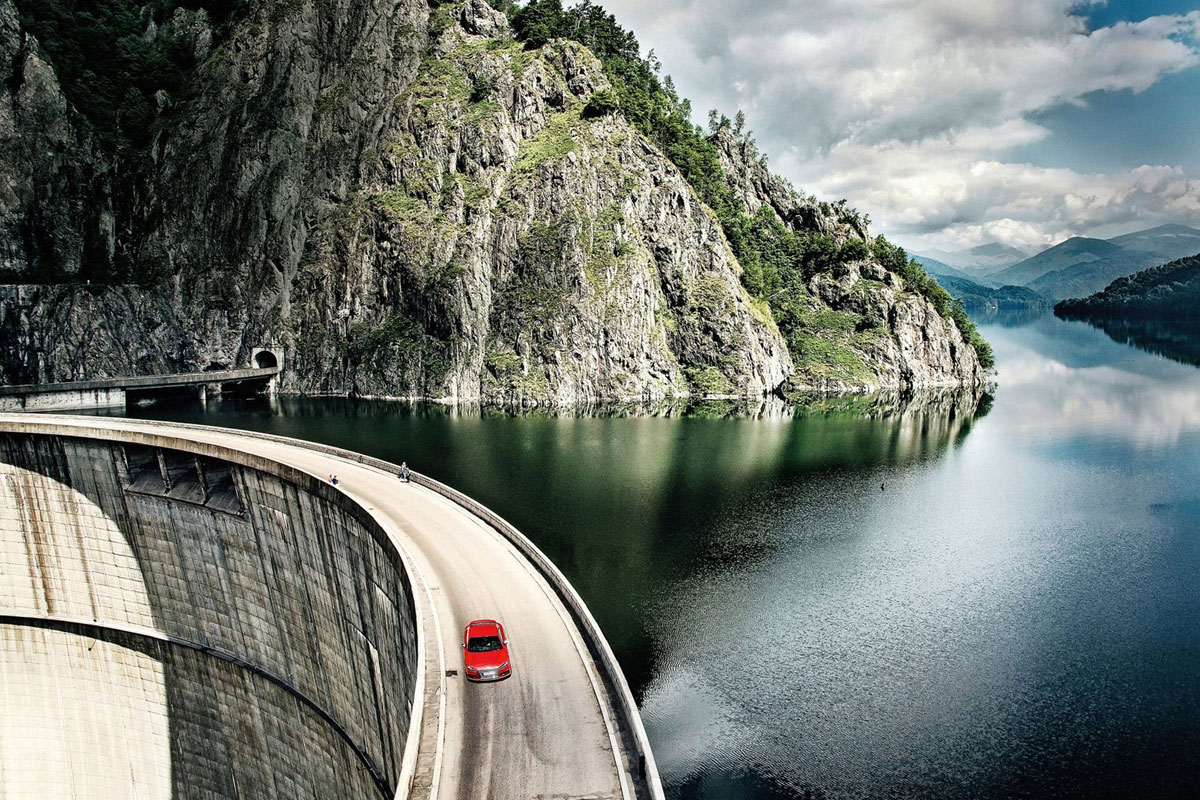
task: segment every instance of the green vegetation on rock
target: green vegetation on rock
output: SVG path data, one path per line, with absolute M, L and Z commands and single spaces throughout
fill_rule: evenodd
M 585 118 L 602 116 L 620 111 L 620 98 L 610 90 L 600 90 L 593 94 L 585 105 L 583 112 Z
M 631 248 L 618 234 L 618 226 L 625 221 L 618 205 L 610 204 L 601 210 L 593 220 L 588 220 L 590 241 L 589 258 L 584 270 L 594 290 L 601 291 L 608 285 L 610 271 L 620 266 L 621 259 L 630 253 Z
M 415 216 L 424 216 L 429 213 L 424 203 L 407 195 L 402 189 L 394 188 L 376 194 L 370 195 L 369 200 L 373 207 L 394 220 L 402 221 L 411 219 Z
M 540 283 L 535 275 L 520 274 L 511 278 L 499 293 L 494 302 L 494 313 L 501 316 L 511 323 L 522 321 L 538 327 L 554 322 L 561 312 L 564 304 L 564 292 L 560 286 Z
M 780 326 L 788 344 L 800 381 L 832 381 L 850 384 L 868 384 L 875 377 L 863 355 L 879 346 L 888 335 L 887 331 L 865 324 L 861 315 L 825 309 L 817 311 L 789 306 Z
M 728 395 L 736 393 L 736 388 L 720 370 L 712 366 L 708 366 L 701 368 L 685 368 L 685 372 L 692 395 Z
M 487 370 L 482 378 L 486 392 L 492 396 L 501 395 L 509 400 L 520 401 L 544 398 L 549 391 L 549 382 L 538 366 L 534 365 L 526 372 L 522 358 L 509 346 L 492 340 L 489 345 L 484 361 Z
M 542 130 L 535 136 L 522 142 L 519 151 L 513 175 L 518 179 L 527 179 L 543 164 L 556 162 L 577 148 L 575 137 L 580 121 L 580 109 L 577 108 L 551 116 Z
M 826 234 L 798 232 L 788 227 L 765 205 L 751 216 L 731 188 L 712 137 L 731 123 L 712 111 L 709 134 L 691 122 L 691 102 L 679 97 L 669 76 L 659 80 L 660 65 L 652 56 L 643 59 L 636 37 L 618 24 L 613 16 L 588 0 L 566 9 L 560 0 L 533 0 L 521 7 L 507 0 L 493 0 L 492 5 L 508 13 L 516 36 L 530 48 L 539 48 L 555 38 L 568 38 L 586 45 L 601 61 L 614 90 L 604 92 L 584 110 L 587 115 L 615 113 L 614 103 L 635 128 L 656 144 L 678 168 L 701 199 L 714 211 L 743 270 L 742 283 L 753 296 L 769 301 L 777 323 L 792 313 L 778 308 L 774 298 L 783 295 L 800 296 L 799 284 L 821 271 L 839 275 L 846 264 L 875 256 L 884 266 L 901 275 L 909 288 L 927 298 L 941 316 L 951 319 L 978 354 L 986 369 L 995 363 L 990 349 L 960 305 L 899 248 L 893 247 L 880 236 L 872 247 L 857 237 L 841 242 Z M 843 203 L 825 209 L 860 223 L 859 217 Z M 557 152 L 543 144 L 540 151 Z M 735 130 L 740 135 L 741 119 Z
M 587 46 L 601 61 L 614 90 L 601 93 L 589 113 L 611 113 L 613 99 L 630 123 L 659 147 L 678 168 L 704 202 L 715 212 L 749 278 L 747 284 L 753 293 L 777 289 L 755 276 L 779 266 L 775 260 L 762 267 L 763 256 L 768 254 L 754 246 L 757 239 L 775 237 L 781 230 L 763 231 L 764 220 L 749 217 L 727 183 L 716 147 L 691 119 L 691 104 L 678 96 L 668 78 L 665 83 L 658 78 L 658 64 L 642 57 L 635 35 L 619 26 L 612 15 L 587 1 L 568 9 L 558 0 L 534 0 L 521 8 L 509 3 L 496 3 L 511 14 L 515 35 L 529 47 L 538 48 L 553 38 L 568 38 Z
M 985 369 L 992 369 L 995 363 L 993 352 L 965 311 L 961 301 L 953 297 L 916 261 L 908 256 L 904 249 L 893 245 L 881 236 L 876 238 L 873 249 L 875 258 L 886 268 L 902 276 L 908 287 L 926 297 L 942 317 L 952 319 L 966 341 L 975 349 L 981 364 Z
M 402 313 L 396 313 L 377 325 L 361 322 L 353 323 L 348 337 L 338 345 L 340 354 L 350 367 L 363 377 L 386 385 L 394 381 L 393 373 L 406 373 L 408 385 L 416 385 L 427 391 L 444 377 L 449 365 L 443 344 L 428 335 L 418 323 Z

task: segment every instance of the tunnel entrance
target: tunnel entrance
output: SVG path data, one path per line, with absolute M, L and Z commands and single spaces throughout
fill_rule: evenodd
M 276 355 L 272 352 L 268 350 L 262 350 L 255 354 L 254 359 L 255 366 L 259 368 L 274 368 L 278 367 L 278 361 Z

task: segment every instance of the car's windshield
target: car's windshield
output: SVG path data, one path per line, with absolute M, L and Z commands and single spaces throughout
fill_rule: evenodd
M 479 636 L 475 637 L 471 637 L 468 641 L 467 650 L 471 652 L 484 652 L 495 651 L 501 649 L 503 645 L 498 636 Z

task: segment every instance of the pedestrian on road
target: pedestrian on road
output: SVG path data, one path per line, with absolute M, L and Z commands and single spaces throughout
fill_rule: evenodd
M 336 474 L 331 474 L 330 479 L 331 484 L 335 486 L 339 484 L 339 480 Z
M 398 474 L 400 479 L 405 482 L 410 482 L 410 472 L 407 466 L 406 462 L 402 462 Z

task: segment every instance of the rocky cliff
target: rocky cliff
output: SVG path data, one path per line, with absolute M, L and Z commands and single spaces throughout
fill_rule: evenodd
M 671 161 L 612 109 L 590 101 L 609 86 L 602 67 L 584 46 L 560 39 L 533 50 L 513 40 L 506 17 L 481 0 L 437 4 L 423 0 L 266 0 L 216 25 L 203 10 L 176 9 L 160 20 L 146 10 L 143 39 L 185 48 L 196 63 L 183 89 L 157 93 L 148 144 L 116 150 L 98 145 L 90 123 L 68 102 L 49 57 L 20 23 L 13 0 L 0 1 L 0 161 L 0 378 L 11 383 L 186 370 L 247 363 L 251 347 L 272 344 L 285 348 L 284 390 L 538 402 L 707 394 L 761 395 L 785 387 L 853 388 L 979 382 L 983 375 L 974 351 L 932 305 L 868 255 L 834 273 L 813 275 L 804 291 L 804 323 L 782 334 L 767 302 L 750 297 L 721 226 Z M 756 163 L 741 159 L 732 140 L 721 146 L 726 173 L 750 208 L 766 204 L 790 227 L 870 242 L 865 226 L 840 209 L 800 200 Z
M 985 379 L 979 356 L 951 319 L 942 316 L 927 298 L 912 289 L 901 275 L 885 267 L 874 254 L 866 224 L 842 202 L 832 205 L 801 196 L 764 166 L 748 143 L 722 129 L 715 137 L 725 175 L 750 214 L 769 213 L 793 232 L 826 235 L 840 244 L 857 239 L 864 243 L 857 257 L 848 258 L 831 271 L 814 273 L 792 299 L 799 308 L 790 321 L 788 341 L 796 369 L 787 386 L 792 390 L 855 391 L 863 388 L 888 389 L 956 385 L 980 385 Z

